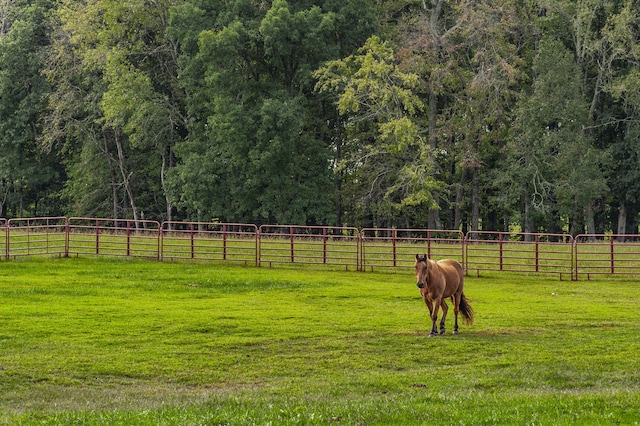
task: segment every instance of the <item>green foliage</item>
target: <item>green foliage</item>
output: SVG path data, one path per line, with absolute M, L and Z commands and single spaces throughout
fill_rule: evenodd
M 552 222 L 559 220 L 558 213 L 571 217 L 576 210 L 584 211 L 589 203 L 604 194 L 607 188 L 600 167 L 601 155 L 597 152 L 585 130 L 590 123 L 588 116 L 588 107 L 581 92 L 581 79 L 580 72 L 571 54 L 560 41 L 545 37 L 540 43 L 533 67 L 535 75 L 533 95 L 522 103 L 518 114 L 513 141 L 510 147 L 512 169 L 507 172 L 511 177 L 512 183 L 510 195 L 512 200 L 521 200 L 531 207 L 531 217 L 525 219 L 527 231 L 536 230 L 534 223 L 550 217 L 552 221 L 548 226 L 559 229 L 559 225 Z
M 371 36 L 356 54 L 343 59 L 328 62 L 315 73 L 318 80 L 316 88 L 320 93 L 331 92 L 337 99 L 336 103 L 339 113 L 346 117 L 346 135 L 348 139 L 343 148 L 347 152 L 341 165 L 347 172 L 346 182 L 355 184 L 355 192 L 369 203 L 383 208 L 390 201 L 398 206 L 405 205 L 434 205 L 431 192 L 437 185 L 429 172 L 432 166 L 429 148 L 422 138 L 420 128 L 414 117 L 425 107 L 416 92 L 419 82 L 419 75 L 404 72 L 399 68 L 392 47 L 377 36 Z
M 305 268 L 282 269 L 83 258 L 75 259 L 12 261 L 0 263 L 0 317 L 3 325 L 0 335 L 0 422 L 11 424 L 279 424 L 420 424 L 440 422 L 446 424 L 594 424 L 609 423 L 634 424 L 640 414 L 637 362 L 639 317 L 637 285 L 633 279 L 615 278 L 568 283 L 535 275 L 496 275 L 465 279 L 465 290 L 477 315 L 473 326 L 462 326 L 459 334 L 428 338 L 427 312 L 410 273 L 348 273 Z
M 104 117 L 105 122 L 111 127 L 120 128 L 130 137 L 132 145 L 142 148 L 147 144 L 159 143 L 159 138 L 167 136 L 167 132 L 162 130 L 162 126 L 167 126 L 170 122 L 163 123 L 161 119 L 163 108 L 167 103 L 163 96 L 154 92 L 152 81 L 147 75 L 126 61 L 121 52 L 112 52 L 107 58 L 104 71 L 108 89 L 103 95 L 100 104 Z
M 397 65 L 392 48 L 376 36 L 371 36 L 357 54 L 341 60 L 331 61 L 316 73 L 319 80 L 317 90 L 322 91 L 331 90 L 339 94 L 337 103 L 340 114 L 361 113 L 384 122 L 389 119 L 402 118 L 405 112 L 410 115 L 414 115 L 423 108 L 422 103 L 413 91 L 418 83 L 418 75 L 401 72 Z
M 470 3 L 466 1 L 278 0 L 182 0 L 150 1 L 11 0 L 0 4 L 0 216 L 60 214 L 157 219 L 212 219 L 258 223 L 339 224 L 466 229 L 507 229 L 514 223 L 529 230 L 589 232 L 637 228 L 640 209 L 634 152 L 640 111 L 638 3 L 630 0 L 543 1 L 535 3 L 507 0 Z
M 122 2 L 96 1 L 80 8 L 75 0 L 65 0 L 56 8 L 56 37 L 48 59 L 51 65 L 48 76 L 56 88 L 49 99 L 50 112 L 46 119 L 45 145 L 63 152 L 70 175 L 86 174 L 95 176 L 85 179 L 93 182 L 92 187 L 68 181 L 66 192 L 72 203 L 71 213 L 83 215 L 86 211 L 72 210 L 77 207 L 100 211 L 100 215 L 116 217 L 132 215 L 135 220 L 141 218 L 145 210 L 151 214 L 147 218 L 171 218 L 172 207 L 166 198 L 165 177 L 174 160 L 172 148 L 184 128 L 180 92 L 176 83 L 176 56 L 174 47 L 164 35 L 169 3 Z M 85 161 L 83 154 L 90 151 L 98 153 L 104 157 L 99 163 L 109 170 L 97 169 Z M 97 206 L 110 206 L 104 211 Z
M 0 216 L 10 216 L 59 214 L 59 206 L 49 203 L 48 198 L 55 195 L 60 188 L 59 183 L 64 175 L 57 165 L 55 156 L 40 152 L 36 139 L 40 133 L 38 119 L 45 109 L 43 98 L 50 87 L 40 72 L 43 66 L 43 50 L 48 46 L 45 34 L 46 22 L 45 16 L 50 5 L 48 1 L 39 1 L 29 5 L 20 5 L 14 8 L 2 5 L 1 17 L 4 34 L 0 34 Z
M 338 29 L 335 23 L 336 12 L 323 10 L 318 6 L 296 10 L 285 1 L 276 1 L 263 13 L 248 14 L 240 2 L 220 15 L 220 27 L 205 28 L 199 33 L 197 54 L 185 57 L 184 71 L 193 74 L 186 91 L 206 93 L 206 97 L 197 96 L 190 100 L 189 110 L 197 111 L 199 116 L 192 125 L 192 129 L 205 129 L 198 135 L 194 134 L 177 148 L 182 162 L 172 174 L 175 196 L 189 213 L 206 212 L 206 217 L 216 217 L 231 221 L 286 223 L 333 223 L 334 191 L 332 179 L 330 144 L 317 136 L 323 123 L 322 116 L 314 117 L 311 112 L 318 109 L 318 101 L 310 97 L 313 84 L 312 73 L 321 63 L 339 52 L 339 46 L 331 39 Z

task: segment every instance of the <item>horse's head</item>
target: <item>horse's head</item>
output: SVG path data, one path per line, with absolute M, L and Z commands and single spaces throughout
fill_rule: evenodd
M 417 287 L 421 289 L 425 287 L 427 282 L 428 264 L 428 259 L 426 254 L 422 255 L 416 254 L 415 267 L 415 271 L 417 283 Z

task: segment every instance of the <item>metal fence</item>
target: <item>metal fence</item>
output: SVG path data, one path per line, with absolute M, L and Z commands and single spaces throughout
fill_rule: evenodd
M 615 274 L 636 275 L 640 273 L 640 235 L 598 234 L 585 234 L 576 236 L 575 253 L 576 258 L 575 269 L 575 280 L 580 276 L 584 276 L 588 278 L 592 275 L 611 275 Z
M 262 225 L 259 229 L 259 252 L 258 265 L 289 264 L 300 264 L 333 265 L 356 270 L 360 269 L 359 260 L 359 233 L 356 228 L 342 227 L 312 226 L 296 226 Z
M 5 222 L 5 255 L 7 259 L 27 256 L 50 255 L 66 256 L 67 238 L 67 219 L 64 217 L 47 217 L 43 218 L 31 218 L 11 219 Z
M 7 226 L 7 220 L 0 217 L 0 248 L 2 255 L 0 255 L 0 260 L 7 259 L 9 256 L 9 243 L 8 245 L 9 237 L 8 239 L 9 230 Z
M 452 258 L 464 264 L 464 234 L 459 231 L 409 229 L 400 229 L 390 228 L 386 229 L 376 228 L 364 228 L 360 234 L 361 258 L 361 270 L 371 270 L 383 268 L 413 267 L 416 254 L 426 254 L 431 258 Z
M 559 278 L 582 279 L 597 275 L 640 274 L 640 235 L 619 235 L 601 234 L 572 236 L 567 234 L 544 234 L 474 231 L 464 234 L 460 231 L 382 228 L 365 228 L 313 226 L 263 225 L 229 223 L 141 221 L 72 217 L 44 217 L 40 218 L 0 219 L 0 260 L 31 256 L 115 256 L 147 258 L 161 260 L 193 260 L 235 262 L 270 267 L 276 265 L 326 265 L 348 270 L 370 271 L 383 269 L 407 271 L 412 267 L 416 254 L 426 254 L 434 259 L 453 258 L 463 264 L 468 274 L 492 271 L 515 273 L 556 274 Z
M 107 219 L 101 218 L 90 218 L 72 217 L 67 220 L 67 247 L 66 252 L 67 256 L 96 255 L 134 257 L 141 257 L 155 259 L 159 259 L 159 233 L 160 225 L 157 221 L 138 220 L 140 221 Z
M 465 262 L 467 273 L 474 271 L 479 274 L 480 271 L 521 272 L 557 274 L 561 279 L 565 277 L 573 278 L 574 262 L 574 241 L 571 235 L 565 234 L 540 234 L 509 232 L 501 232 L 475 231 L 467 234 L 465 240 Z
M 217 261 L 231 261 L 245 263 L 258 263 L 257 226 L 250 224 L 194 222 L 164 222 L 161 227 L 161 239 L 159 256 L 163 259 L 172 260 L 183 259 Z

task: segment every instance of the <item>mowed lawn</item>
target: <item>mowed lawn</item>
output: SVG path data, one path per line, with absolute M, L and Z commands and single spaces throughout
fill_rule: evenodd
M 428 338 L 428 315 L 414 282 L 413 271 L 386 273 L 329 271 L 318 268 L 262 268 L 212 264 L 78 258 L 0 261 L 0 424 L 255 425 L 496 424 L 640 424 L 640 283 L 637 279 L 601 277 L 590 281 L 559 281 L 556 276 L 498 274 L 467 278 L 465 291 L 477 315 L 473 326 L 461 325 L 460 335 L 453 336 L 453 309 L 444 336 Z

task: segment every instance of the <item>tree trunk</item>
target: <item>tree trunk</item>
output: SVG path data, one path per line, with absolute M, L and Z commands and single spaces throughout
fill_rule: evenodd
M 617 230 L 617 234 L 625 234 L 626 232 L 627 216 L 627 210 L 626 203 L 622 202 L 619 207 L 618 217 Z
M 139 220 L 137 208 L 135 201 L 134 195 L 130 183 L 130 179 L 133 173 L 126 170 L 126 163 L 122 141 L 120 137 L 119 130 L 116 130 L 115 137 L 114 137 L 116 145 L 118 158 L 118 165 L 125 190 L 129 201 L 130 206 L 132 210 L 133 218 L 135 222 L 137 228 L 139 228 Z
M 434 151 L 437 147 L 437 97 L 433 81 L 429 83 L 428 106 L 428 138 L 429 150 Z M 429 24 L 430 30 L 436 42 L 436 48 L 440 47 L 440 37 L 438 29 L 438 24 L 444 0 L 431 0 L 431 8 L 429 20 Z M 440 219 L 440 213 L 439 209 L 429 209 L 428 225 L 430 229 L 441 229 L 442 225 Z M 437 204 L 440 205 L 440 197 L 438 193 L 434 193 L 433 196 Z M 423 0 L 423 6 L 425 10 L 429 9 Z M 456 206 L 456 216 L 459 216 L 459 208 Z M 460 223 L 458 218 L 456 224 Z
M 170 222 L 172 219 L 172 204 L 171 204 L 168 192 L 166 185 L 166 175 L 168 167 L 167 164 L 172 153 L 169 152 L 162 155 L 161 176 L 161 183 L 165 199 L 166 207 L 166 220 Z M 166 150 L 169 151 L 169 149 Z
M 472 170 L 472 186 L 471 209 L 471 225 L 472 231 L 478 231 L 479 229 L 480 206 L 479 195 L 479 168 L 475 166 Z
M 464 167 L 461 172 L 460 182 L 457 189 L 456 194 L 455 208 L 454 219 L 454 225 L 453 229 L 459 229 L 462 221 L 462 209 L 464 193 L 464 188 L 466 172 Z
M 0 217 L 2 218 L 6 218 L 6 203 L 9 191 L 8 185 L 4 185 L 4 191 L 2 200 L 0 200 Z
M 592 202 L 589 202 L 585 208 L 585 212 L 586 230 L 587 234 L 596 234 L 595 219 L 594 217 L 593 204 Z
M 442 229 L 442 225 L 440 219 L 440 210 L 436 208 L 431 208 L 433 209 L 429 209 L 428 220 L 428 227 L 431 229 Z M 440 204 L 440 194 L 434 191 L 433 196 L 435 200 L 438 205 Z
M 344 225 L 342 220 L 343 214 L 343 205 L 342 192 L 343 174 L 341 170 L 336 170 L 335 175 L 336 201 L 336 226 L 340 226 Z M 336 164 L 339 164 L 342 160 L 342 147 L 343 143 L 342 124 L 338 108 L 335 109 L 336 117 L 336 121 L 335 125 L 336 133 L 336 137 L 335 141 L 336 145 L 336 152 L 335 156 Z
M 525 198 L 523 204 L 522 232 L 527 233 L 532 233 L 534 229 L 534 225 L 531 216 L 531 207 L 530 203 L 526 197 Z

